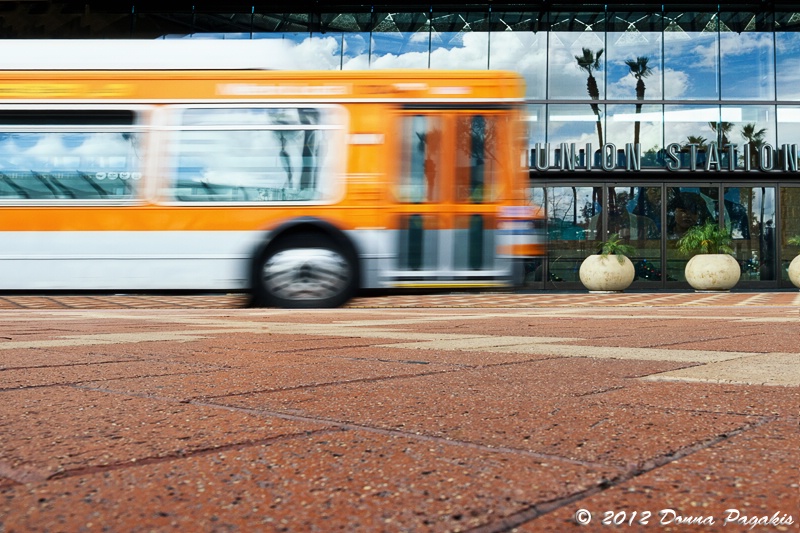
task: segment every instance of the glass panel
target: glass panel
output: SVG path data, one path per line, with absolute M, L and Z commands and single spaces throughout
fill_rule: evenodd
M 141 179 L 141 136 L 129 128 L 134 122 L 134 114 L 128 111 L 110 111 L 0 110 L 0 200 L 85 200 L 124 199 L 133 197 L 136 182 Z
M 335 169 L 336 133 L 343 121 L 340 110 L 333 108 L 206 108 L 185 110 L 181 116 L 181 130 L 172 147 L 177 167 L 173 194 L 179 201 L 235 201 L 254 202 L 277 201 L 305 201 L 330 199 L 336 191 Z
M 139 7 L 132 15 L 132 24 L 136 38 L 184 37 L 193 33 L 192 14 L 191 5 L 182 10 L 168 9 L 163 8 L 159 9 Z
M 789 265 L 794 258 L 800 253 L 800 246 L 787 244 L 789 239 L 796 236 L 800 236 L 800 187 L 783 187 L 780 191 L 781 209 L 780 247 L 781 273 L 781 278 L 785 284 L 789 284 L 788 271 Z
M 664 99 L 719 99 L 719 52 L 718 21 L 716 13 L 676 12 L 667 12 L 664 17 Z
M 428 13 L 422 12 L 412 12 L 410 13 L 383 13 L 375 14 L 375 25 L 372 35 L 372 47 L 370 61 L 370 68 L 380 69 L 385 68 L 418 68 L 425 69 L 429 67 L 429 56 L 431 35 Z
M 354 13 L 347 13 L 335 12 L 333 13 L 322 13 L 320 16 L 320 31 L 327 34 L 333 32 L 356 33 L 369 33 L 372 26 L 372 16 L 370 12 Z
M 681 163 L 681 168 L 703 168 L 709 142 L 714 142 L 717 136 L 715 128 L 720 121 L 720 111 L 718 106 L 675 106 L 667 105 L 665 109 L 664 118 L 665 144 L 678 143 L 681 147 L 679 155 Z
M 605 13 L 552 13 L 552 24 L 550 34 L 548 78 L 549 98 L 582 98 L 605 99 L 605 40 Z
M 370 30 L 372 26 L 372 13 L 324 13 L 320 15 L 320 34 L 314 34 L 322 50 L 314 50 L 320 55 L 333 58 L 332 64 L 329 68 L 346 70 L 369 69 L 370 37 Z
M 489 69 L 515 70 L 525 77 L 526 85 L 526 97 L 532 99 L 546 99 L 547 61 L 547 33 L 540 31 L 542 23 L 540 13 L 521 12 L 493 12 L 490 19 L 491 29 L 489 36 Z
M 720 152 L 722 167 L 728 170 L 729 149 L 724 148 L 727 143 L 735 144 L 736 168 L 746 168 L 745 158 L 749 158 L 749 168 L 754 170 L 759 168 L 758 155 L 762 146 L 768 144 L 774 147 L 776 142 L 774 107 L 765 105 L 749 105 L 747 106 L 722 106 L 721 111 L 722 121 L 715 127 L 716 141 L 722 148 Z M 745 149 L 749 151 L 749 155 L 745 153 Z
M 609 28 L 607 37 L 608 97 L 614 99 L 660 99 L 662 95 L 662 35 L 661 27 L 662 19 L 660 14 L 619 12 L 609 14 Z
M 606 195 L 607 230 L 605 238 L 612 234 L 618 234 L 627 244 L 634 246 L 635 252 L 628 258 L 633 262 L 637 275 L 636 279 L 644 281 L 661 281 L 661 214 L 662 192 L 661 187 L 616 186 L 607 188 Z M 594 223 L 600 228 L 599 223 L 593 221 L 590 226 Z
M 234 38 L 250 38 L 252 31 L 252 18 L 251 9 L 247 7 L 246 11 L 237 13 L 202 12 L 196 10 L 191 21 L 192 27 L 192 33 L 197 36 L 201 35 L 204 37 L 216 37 L 229 39 Z
M 135 183 L 141 178 L 140 139 L 137 133 L 65 132 L 9 133 L 0 133 L 0 199 L 20 199 L 43 200 L 57 199 L 80 200 L 124 199 L 132 197 Z
M 531 259 L 525 263 L 525 269 L 524 286 L 528 288 L 543 288 L 542 284 L 544 267 L 544 258 L 538 257 Z M 537 219 L 546 218 L 545 209 L 546 202 L 545 197 L 546 191 L 544 187 L 530 187 L 528 190 L 528 203 L 535 208 L 534 215 Z
M 663 167 L 663 156 L 660 152 L 663 142 L 663 118 L 662 105 L 650 105 L 622 105 L 608 106 L 607 135 L 607 141 L 616 145 L 618 149 L 624 150 L 627 143 L 640 144 L 642 153 L 641 167 Z
M 585 167 L 585 158 L 586 144 L 591 143 L 591 151 L 595 153 L 594 158 L 594 167 L 599 167 L 599 149 L 604 131 L 604 122 L 603 113 L 605 105 L 590 106 L 586 105 L 550 105 L 548 109 L 549 113 L 548 128 L 548 141 L 551 146 L 548 166 L 561 166 L 561 143 L 576 143 L 578 166 Z M 598 114 L 593 113 L 595 107 Z
M 506 145 L 503 141 L 503 135 L 507 133 L 508 128 L 504 128 L 502 120 L 492 115 L 459 116 L 456 121 L 456 200 L 460 202 L 481 203 L 494 200 L 497 189 L 497 182 L 503 171 L 503 165 L 507 164 L 503 149 Z
M 310 17 L 308 13 L 261 13 L 257 12 L 253 14 L 253 29 L 254 35 L 259 33 L 279 37 L 283 34 L 289 35 L 298 33 L 308 35 L 313 29 L 310 23 Z
M 721 83 L 721 96 L 726 99 L 752 99 L 769 100 L 774 99 L 775 93 L 774 59 L 775 54 L 771 19 L 772 15 L 741 12 L 721 13 L 720 29 Z
M 341 66 L 342 70 L 365 70 L 369 68 L 370 56 L 370 33 L 365 32 L 363 33 L 343 33 L 343 40 Z
M 435 201 L 439 199 L 439 177 L 442 166 L 441 162 L 442 134 L 441 120 L 437 117 L 421 115 L 417 115 L 402 118 L 402 136 L 400 181 L 396 191 L 398 200 L 402 202 L 417 203 Z
M 343 69 L 343 63 L 345 59 L 343 55 L 343 34 L 332 33 L 324 35 L 318 34 L 313 34 L 295 48 L 294 54 L 301 63 L 302 67 L 298 65 L 296 68 L 320 70 L 339 70 Z
M 777 280 L 775 245 L 776 241 L 775 229 L 775 189 L 771 187 L 726 187 L 724 191 L 724 221 L 733 238 L 734 255 L 741 265 L 742 281 L 760 280 L 758 281 Z
M 431 45 L 430 68 L 437 69 L 469 69 L 486 70 L 488 66 L 489 41 L 487 12 L 447 13 L 434 13 L 431 23 Z
M 590 222 L 597 219 L 600 213 L 600 188 L 586 187 L 549 187 L 547 191 L 546 209 L 547 213 L 548 237 L 547 255 L 548 265 L 548 282 L 579 282 L 579 268 L 584 258 L 596 250 L 596 238 L 594 232 L 589 230 Z
M 666 259 L 667 281 L 685 281 L 684 269 L 689 258 L 679 253 L 676 248 L 677 241 L 684 235 L 689 228 L 709 222 L 717 222 L 719 218 L 718 212 L 719 190 L 714 187 L 668 187 L 666 199 L 667 233 L 667 254 Z
M 543 144 L 546 142 L 547 120 L 547 106 L 543 104 L 536 104 L 526 106 L 526 117 L 528 141 L 529 167 L 533 167 L 533 149 L 537 143 Z
M 786 13 L 776 13 L 776 27 L 780 30 L 775 34 L 776 44 L 776 78 L 777 100 L 800 101 L 800 30 L 800 12 L 788 12 Z
M 782 148 L 785 145 L 796 145 L 800 144 L 800 106 L 779 106 L 776 113 L 777 121 L 777 145 Z

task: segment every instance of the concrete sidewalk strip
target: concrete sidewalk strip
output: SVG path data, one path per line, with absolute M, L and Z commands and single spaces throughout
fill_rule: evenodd
M 625 387 L 607 391 L 597 401 L 616 406 L 639 406 L 671 411 L 693 410 L 709 413 L 734 414 L 753 416 L 767 420 L 779 418 L 792 420 L 800 417 L 800 387 L 788 386 L 748 386 L 740 383 L 683 381 L 664 381 L 644 379 L 628 383 Z
M 667 372 L 645 378 L 657 380 L 696 381 L 719 383 L 735 383 L 757 385 L 763 385 L 800 386 L 800 354 L 794 353 L 770 353 L 768 354 L 756 354 L 745 357 L 724 361 L 717 361 L 700 366 Z
M 656 349 L 566 345 L 557 344 L 561 339 L 553 339 L 545 343 L 535 341 L 518 345 L 519 339 L 506 342 L 501 338 L 495 338 L 486 341 L 487 346 L 472 346 L 469 339 L 464 339 L 453 341 L 435 341 L 391 344 L 386 346 L 400 347 L 410 349 L 425 350 L 456 349 L 504 352 L 527 353 L 553 357 L 583 357 L 609 359 L 650 360 L 659 361 L 706 362 L 722 361 L 751 356 L 750 352 L 706 352 L 695 350 L 678 350 Z M 562 339 L 566 344 L 575 339 Z
M 603 518 L 622 519 L 630 531 L 751 531 L 748 523 L 721 525 L 728 508 L 752 518 L 779 516 L 783 523 L 751 530 L 800 532 L 800 488 L 797 473 L 800 427 L 800 299 L 796 292 L 708 294 L 508 294 L 413 295 L 355 299 L 348 308 L 329 310 L 249 309 L 227 296 L 0 296 L 0 324 L 0 532 L 147 531 L 219 531 L 488 532 L 593 531 L 624 526 L 602 526 Z M 658 523 L 660 510 L 689 519 L 716 519 L 716 524 Z M 588 528 L 575 521 L 579 513 L 592 513 Z M 638 522 L 646 512 L 657 519 L 645 525 Z

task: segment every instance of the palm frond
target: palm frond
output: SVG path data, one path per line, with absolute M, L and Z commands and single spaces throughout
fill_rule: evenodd
M 703 225 L 690 228 L 677 242 L 677 248 L 680 253 L 689 256 L 699 254 L 733 254 L 731 234 L 726 229 L 720 228 L 718 224 L 714 222 L 709 222 Z
M 613 233 L 606 241 L 600 243 L 599 253 L 602 257 L 606 257 L 609 255 L 615 255 L 621 265 L 624 261 L 624 257 L 635 254 L 635 247 L 629 244 L 625 243 L 617 233 Z

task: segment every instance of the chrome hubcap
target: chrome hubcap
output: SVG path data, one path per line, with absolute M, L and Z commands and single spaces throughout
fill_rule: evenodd
M 344 257 L 335 251 L 322 248 L 298 248 L 281 251 L 274 255 L 265 263 L 263 271 L 263 282 L 268 291 L 277 297 L 288 300 L 323 300 L 340 294 L 347 287 L 350 276 L 350 268 Z

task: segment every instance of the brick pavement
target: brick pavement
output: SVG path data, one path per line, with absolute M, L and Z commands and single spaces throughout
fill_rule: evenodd
M 375 296 L 355 298 L 346 306 L 350 308 L 391 307 L 409 308 L 418 307 L 501 307 L 516 308 L 578 306 L 703 306 L 707 305 L 724 306 L 749 306 L 800 305 L 800 291 L 699 293 L 689 292 L 659 293 L 627 293 L 595 294 L 579 291 L 570 293 L 541 292 L 537 293 L 442 293 L 436 294 Z M 78 295 L 0 295 L 0 310 L 9 309 L 160 309 L 164 308 L 195 309 L 247 308 L 247 297 L 237 294 L 173 295 L 151 294 L 102 294 L 96 295 L 82 294 Z
M 3 296 L 0 306 L 0 532 L 57 531 L 591 531 L 621 528 L 601 525 L 604 516 L 633 531 L 797 531 L 800 527 L 800 294 L 794 291 L 765 293 L 483 294 L 357 298 L 346 309 L 299 311 L 245 308 L 238 296 Z M 580 508 L 592 513 L 592 524 L 579 527 L 574 517 Z

